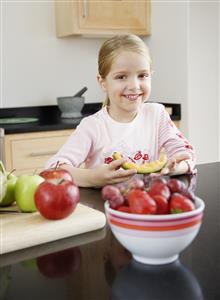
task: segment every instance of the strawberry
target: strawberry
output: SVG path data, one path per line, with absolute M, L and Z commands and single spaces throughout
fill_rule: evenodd
M 194 210 L 195 208 L 195 206 L 193 202 L 188 198 L 178 193 L 174 193 L 171 195 L 170 202 L 170 213 L 180 213 Z
M 157 209 L 156 203 L 147 192 L 139 189 L 133 189 L 128 195 L 128 201 L 131 212 L 131 213 L 142 214 L 155 214 Z

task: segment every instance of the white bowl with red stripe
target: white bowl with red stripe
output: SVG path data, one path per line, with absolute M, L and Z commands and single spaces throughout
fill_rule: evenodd
M 158 265 L 170 263 L 176 260 L 181 252 L 192 242 L 198 233 L 201 225 L 205 206 L 204 201 L 196 196 L 195 203 L 196 210 L 177 214 L 155 215 L 132 214 L 119 211 L 110 208 L 107 200 L 105 203 L 105 211 L 110 228 L 118 241 L 128 250 L 132 253 L 134 259 L 142 263 L 149 264 Z

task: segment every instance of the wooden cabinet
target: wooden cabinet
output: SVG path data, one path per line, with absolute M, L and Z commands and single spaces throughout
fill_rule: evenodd
M 170 116 L 173 114 L 173 108 L 169 106 L 166 106 L 165 108 L 167 112 L 168 112 Z M 177 126 L 175 127 L 180 128 L 180 121 L 178 120 L 173 120 L 173 123 Z
M 97 1 L 91 0 L 87 0 L 65 1 L 59 0 L 55 1 L 56 23 L 57 37 L 63 37 L 73 35 L 102 36 L 106 36 L 121 33 L 133 33 L 139 35 L 150 35 L 150 1 L 146 0 L 141 1 L 137 0 L 101 0 Z
M 10 134 L 6 134 L 4 138 L 4 147 L 5 157 L 4 161 L 6 169 L 9 170 L 16 169 L 15 173 L 16 175 L 27 174 L 31 174 L 34 172 L 40 172 L 43 168 L 45 163 L 51 156 L 55 154 L 64 143 L 73 131 L 74 130 L 59 130 L 57 131 L 49 131 L 45 132 Z
M 173 121 L 177 128 L 180 129 L 180 121 Z

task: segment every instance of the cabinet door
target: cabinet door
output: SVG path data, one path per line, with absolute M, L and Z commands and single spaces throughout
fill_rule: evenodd
M 149 9 L 148 2 L 144 1 L 129 1 L 125 0 L 115 1 L 109 1 L 105 0 L 99 1 L 87 1 L 80 1 L 78 6 L 79 24 L 79 30 L 82 32 L 101 32 L 105 33 L 122 32 L 131 32 L 139 34 L 149 34 L 148 24 L 149 20 Z
M 57 30 L 57 34 L 59 37 L 66 36 L 73 34 L 79 34 L 101 36 L 106 36 L 119 33 L 132 33 L 140 35 L 150 35 L 150 1 L 145 1 L 135 0 L 131 1 L 125 0 L 101 0 L 97 1 L 91 0 L 80 0 L 82 1 L 67 2 L 57 1 L 56 4 Z
M 39 173 L 43 168 L 45 163 L 50 157 L 56 153 L 65 142 L 69 136 L 73 131 L 71 130 L 59 130 L 61 131 L 41 132 L 32 133 L 16 134 L 10 134 L 5 136 L 5 164 L 6 170 L 10 170 L 15 169 L 16 175 L 27 174 L 32 174 L 35 172 Z

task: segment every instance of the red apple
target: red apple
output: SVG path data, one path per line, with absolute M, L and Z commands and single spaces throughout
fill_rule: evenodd
M 37 265 L 40 272 L 45 276 L 51 278 L 58 278 L 65 277 L 73 273 L 74 272 L 79 270 L 81 263 L 81 252 L 79 247 L 75 247 L 69 249 L 63 250 L 58 252 L 45 255 L 37 258 Z
M 41 174 L 38 174 L 46 180 L 51 180 L 53 181 L 55 179 L 63 179 L 71 181 L 73 181 L 73 179 L 70 173 L 66 170 L 59 168 L 55 167 L 55 168 L 46 169 L 39 173 Z
M 34 197 L 36 206 L 41 215 L 48 219 L 61 219 L 66 217 L 70 215 L 74 210 L 80 198 L 79 188 L 72 182 L 68 180 L 53 180 L 53 182 L 49 181 L 45 181 L 40 184 L 36 190 Z

